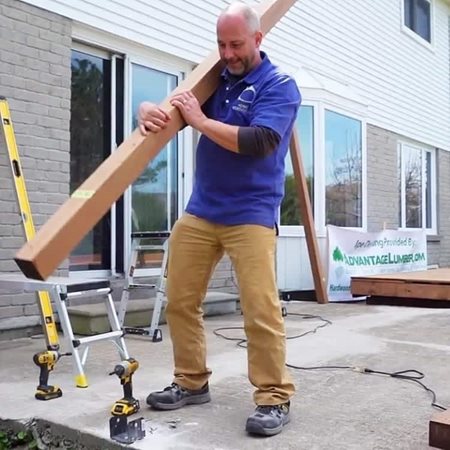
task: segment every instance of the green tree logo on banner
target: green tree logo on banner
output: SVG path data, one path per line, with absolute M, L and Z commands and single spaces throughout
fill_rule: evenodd
M 336 247 L 334 251 L 333 252 L 333 260 L 336 262 L 340 262 L 344 261 L 344 257 L 343 254 L 339 248 L 340 247 Z

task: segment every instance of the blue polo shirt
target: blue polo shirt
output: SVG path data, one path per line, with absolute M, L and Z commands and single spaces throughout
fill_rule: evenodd
M 284 195 L 285 159 L 288 149 L 292 130 L 301 100 L 301 96 L 295 81 L 272 64 L 266 54 L 261 52 L 262 62 L 243 78 L 233 84 L 232 80 L 226 68 L 223 72 L 220 86 L 204 105 L 203 110 L 207 117 L 232 125 L 241 126 L 262 126 L 272 130 L 280 136 L 280 145 L 267 157 L 259 157 L 244 155 L 227 150 L 203 135 L 200 137 L 196 154 L 196 168 L 193 192 L 186 208 L 188 213 L 218 224 L 229 225 L 256 224 L 273 228 L 277 220 L 279 206 Z

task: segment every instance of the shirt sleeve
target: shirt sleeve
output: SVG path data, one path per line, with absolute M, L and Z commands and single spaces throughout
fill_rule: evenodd
M 263 127 L 256 126 L 254 127 L 239 127 L 238 132 L 238 145 L 239 153 L 245 155 L 259 157 L 265 157 L 274 151 L 278 146 L 280 142 L 280 135 L 271 129 Z
M 301 103 L 301 97 L 300 92 L 295 81 L 285 74 L 279 76 L 267 86 L 262 88 L 252 106 L 252 118 L 249 126 L 258 126 L 270 129 L 276 132 L 282 139 L 290 127 L 297 114 L 298 109 Z

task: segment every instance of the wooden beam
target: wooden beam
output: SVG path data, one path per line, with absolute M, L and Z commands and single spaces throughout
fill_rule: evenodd
M 291 139 L 290 148 L 290 152 L 294 174 L 296 181 L 300 212 L 303 222 L 307 244 L 308 251 L 313 277 L 317 302 L 323 304 L 328 302 L 328 297 L 326 287 L 326 282 L 317 242 L 311 204 L 303 164 L 301 158 L 301 149 L 298 134 L 294 127 Z
M 433 269 L 405 272 L 395 272 L 372 275 L 358 276 L 354 278 L 357 278 L 361 279 L 392 280 L 418 282 L 442 284 L 448 283 L 450 279 L 450 268 L 439 268 Z
M 352 278 L 351 283 L 351 293 L 356 296 L 374 296 L 404 298 L 418 298 L 432 300 L 437 300 L 450 301 L 450 281 L 442 284 L 404 281 L 383 279 L 372 279 L 368 278 L 362 279 L 358 279 Z
M 447 410 L 441 413 L 435 414 L 431 419 L 429 425 L 429 445 L 433 447 L 446 450 L 450 450 L 450 411 Z
M 202 105 L 217 88 L 223 67 L 216 49 L 203 61 L 171 95 L 163 101 L 160 107 L 168 112 L 171 118 L 166 129 L 156 134 L 152 133 L 145 137 L 136 130 L 123 142 L 71 196 L 40 229 L 34 238 L 20 249 L 14 259 L 26 277 L 44 280 L 50 276 L 83 238 L 99 221 L 111 206 L 136 179 L 161 150 L 184 125 L 182 118 L 177 109 L 170 105 L 170 97 L 180 90 L 191 90 Z M 261 21 L 261 28 L 264 34 L 268 32 L 297 0 L 267 0 L 257 6 Z

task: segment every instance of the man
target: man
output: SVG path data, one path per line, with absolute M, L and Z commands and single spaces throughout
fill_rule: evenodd
M 226 67 L 223 71 L 220 86 L 202 108 L 191 92 L 182 92 L 171 98 L 171 104 L 178 108 L 186 122 L 201 133 L 196 154 L 196 170 L 194 188 L 185 213 L 176 223 L 171 233 L 168 268 L 166 316 L 172 338 L 175 367 L 173 383 L 162 391 L 151 393 L 146 400 L 150 407 L 161 410 L 173 410 L 189 404 L 202 404 L 210 401 L 208 380 L 212 371 L 206 366 L 206 349 L 201 307 L 214 267 L 226 251 L 236 271 L 248 345 L 248 363 L 249 379 L 256 389 L 254 396 L 257 410 L 247 419 L 246 428 L 248 433 L 269 436 L 279 433 L 289 421 L 289 404 L 295 389 L 285 365 L 285 331 L 277 289 L 274 266 L 278 210 L 284 191 L 284 162 L 301 97 L 295 82 L 272 65 L 267 56 L 259 50 L 262 38 L 258 16 L 254 10 L 240 3 L 233 3 L 218 17 L 217 36 L 220 56 Z M 154 104 L 143 102 L 139 109 L 139 125 L 142 133 L 157 132 L 165 127 L 170 116 Z

